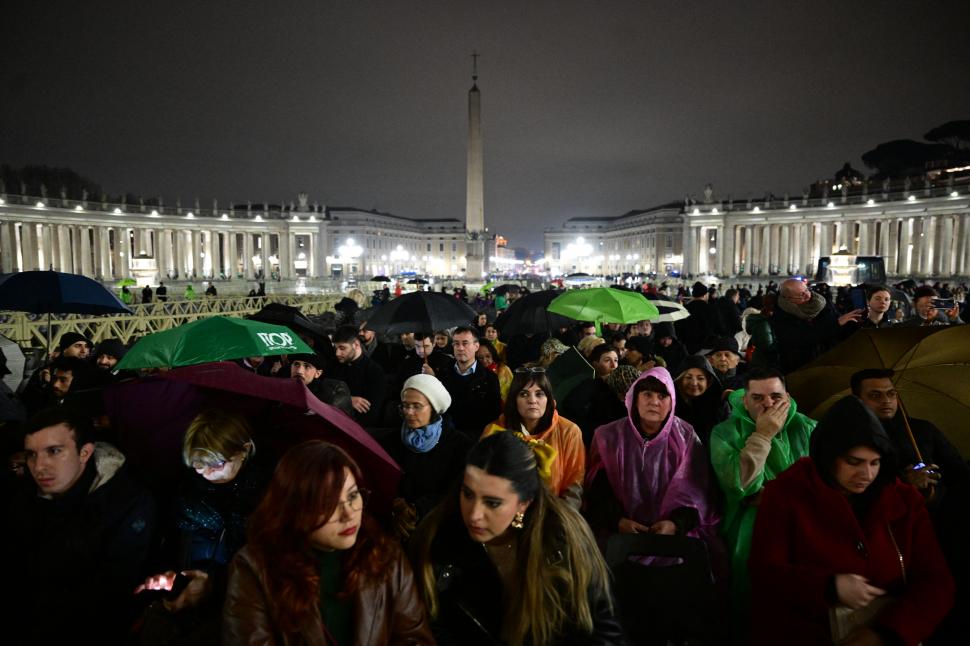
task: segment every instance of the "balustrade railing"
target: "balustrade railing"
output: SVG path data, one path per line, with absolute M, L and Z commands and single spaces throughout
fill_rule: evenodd
M 256 313 L 268 303 L 275 302 L 297 307 L 308 316 L 319 315 L 331 310 L 344 294 L 319 295 L 276 295 L 261 297 L 203 298 L 196 300 L 175 300 L 132 305 L 133 315 L 51 315 L 52 342 L 55 346 L 63 334 L 70 332 L 80 333 L 95 343 L 111 338 L 117 338 L 126 344 L 145 335 L 173 328 L 200 319 L 216 316 L 246 316 Z M 26 347 L 45 347 L 47 343 L 48 316 L 8 311 L 0 313 L 0 334 Z

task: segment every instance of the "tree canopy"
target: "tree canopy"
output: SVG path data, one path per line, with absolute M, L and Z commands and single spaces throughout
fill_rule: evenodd
M 943 124 L 928 131 L 924 136 L 925 140 L 943 143 L 948 145 L 956 150 L 965 150 L 970 149 L 970 120 L 955 120 Z
M 897 177 L 924 174 L 927 162 L 946 159 L 951 151 L 950 146 L 943 144 L 933 144 L 906 139 L 901 139 L 882 143 L 862 155 L 862 161 L 870 168 L 877 170 L 879 175 L 889 177 Z

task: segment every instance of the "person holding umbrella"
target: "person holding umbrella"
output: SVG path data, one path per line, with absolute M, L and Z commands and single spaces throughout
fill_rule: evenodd
M 766 485 L 754 527 L 750 563 L 754 611 L 752 624 L 754 644 L 917 644 L 928 640 L 953 603 L 954 586 L 919 492 L 895 478 L 895 450 L 877 418 L 860 399 L 850 395 L 838 401 L 820 421 L 812 437 L 810 453 Z

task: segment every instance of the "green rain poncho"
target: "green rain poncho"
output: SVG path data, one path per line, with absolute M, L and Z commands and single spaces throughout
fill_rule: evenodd
M 785 426 L 771 441 L 771 447 L 763 469 L 747 487 L 742 488 L 740 480 L 740 455 L 748 438 L 755 430 L 755 423 L 743 404 L 744 390 L 738 389 L 730 394 L 728 400 L 731 406 L 731 416 L 713 428 L 710 443 L 711 458 L 718 482 L 725 496 L 724 520 L 722 524 L 722 533 L 727 543 L 731 564 L 732 595 L 736 608 L 746 608 L 750 589 L 747 566 L 756 508 L 744 502 L 745 498 L 759 492 L 767 481 L 773 479 L 800 458 L 809 455 L 809 438 L 817 422 L 797 412 L 795 400 L 791 401 Z

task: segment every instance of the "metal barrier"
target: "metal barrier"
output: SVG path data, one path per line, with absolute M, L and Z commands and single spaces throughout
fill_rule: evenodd
M 134 313 L 130 315 L 52 315 L 49 322 L 52 327 L 52 342 L 55 347 L 61 336 L 69 332 L 78 332 L 95 343 L 111 338 L 116 338 L 127 344 L 142 336 L 176 327 L 199 319 L 217 316 L 247 316 L 255 313 L 271 302 L 281 303 L 299 308 L 305 315 L 314 316 L 333 310 L 334 306 L 344 295 L 339 293 L 322 295 L 275 295 L 261 297 L 201 298 L 194 300 L 173 300 L 131 306 Z M 48 316 L 20 312 L 2 312 L 0 316 L 0 333 L 25 347 L 47 347 Z

